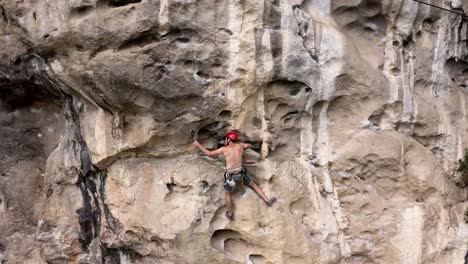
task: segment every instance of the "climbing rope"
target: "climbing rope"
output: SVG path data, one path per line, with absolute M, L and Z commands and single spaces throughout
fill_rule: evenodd
M 456 12 L 452 10 L 448 9 L 435 5 L 418 0 L 414 0 L 412 1 L 416 2 L 426 5 L 436 8 L 453 13 L 461 16 L 466 19 L 468 19 L 468 16 L 462 13 Z
M 205 191 L 204 188 L 206 187 L 202 186 L 202 201 L 203 219 L 205 216 L 205 212 L 204 195 Z M 222 263 L 229 263 L 229 260 L 228 253 L 223 247 L 223 251 L 222 253 L 224 258 L 224 262 Z M 198 163 L 197 165 L 199 180 L 200 184 L 202 182 L 200 169 L 200 165 Z M 195 132 L 193 129 L 191 132 L 192 142 L 196 141 L 195 140 Z M 220 181 L 224 179 L 222 177 L 221 179 L 213 183 L 213 184 L 217 184 Z
M 197 167 L 199 179 L 199 184 L 201 184 L 201 188 L 202 188 L 201 192 L 202 204 L 202 210 L 203 210 L 202 214 L 202 218 L 206 217 L 205 216 L 205 212 L 204 197 L 204 192 L 205 194 L 204 188 L 205 188 L 202 184 L 202 180 L 200 170 L 200 166 L 197 162 Z M 195 131 L 193 130 L 192 129 L 191 134 L 192 142 L 196 141 L 195 140 Z

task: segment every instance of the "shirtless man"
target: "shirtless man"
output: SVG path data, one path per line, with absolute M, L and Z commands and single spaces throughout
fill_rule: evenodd
M 211 156 L 223 154 L 225 156 L 226 164 L 226 171 L 224 175 L 224 180 L 225 198 L 227 211 L 225 215 L 229 220 L 233 220 L 233 211 L 231 198 L 231 194 L 236 184 L 241 182 L 245 185 L 250 186 L 269 207 L 277 200 L 274 198 L 268 199 L 264 193 L 255 182 L 251 179 L 246 170 L 242 165 L 242 156 L 245 148 L 250 148 L 251 144 L 239 143 L 235 143 L 238 139 L 238 135 L 233 132 L 228 132 L 225 136 L 225 146 L 222 147 L 216 150 L 211 151 L 206 149 L 196 140 L 192 143 L 208 156 Z

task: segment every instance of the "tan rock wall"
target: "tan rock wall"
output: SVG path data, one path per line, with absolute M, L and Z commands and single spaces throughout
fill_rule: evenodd
M 468 79 L 468 22 L 459 16 L 407 0 L 276 0 L 268 1 L 200 0 L 106 0 L 30 1 L 0 0 L 0 58 L 0 133 L 3 137 L 0 167 L 0 263 L 401 263 L 465 263 L 468 249 L 468 227 L 464 220 L 467 190 L 456 186 L 458 162 L 467 147 L 466 102 Z M 239 130 L 242 140 L 254 146 L 243 156 L 247 169 L 268 196 L 278 196 L 278 202 L 269 209 L 250 188 L 241 188 L 234 194 L 235 222 L 224 218 L 223 157 L 208 158 L 191 147 L 190 130 L 196 130 L 199 140 L 209 148 L 219 147 L 222 136 L 227 130 Z M 430 2 L 458 12 L 468 13 L 468 1 Z

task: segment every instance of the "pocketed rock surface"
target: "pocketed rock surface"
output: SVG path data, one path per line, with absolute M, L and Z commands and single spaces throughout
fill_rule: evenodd
M 49 263 L 162 263 L 272 263 L 297 264 L 308 263 L 468 263 L 468 226 L 464 219 L 468 189 L 455 186 L 459 180 L 458 163 L 468 145 L 467 101 L 468 91 L 468 21 L 461 16 L 407 0 L 90 0 L 44 1 L 0 0 L 0 263 L 44 264 Z M 233 195 L 235 214 L 232 223 L 224 217 L 223 157 L 207 157 L 190 145 L 192 129 L 205 147 L 219 148 L 223 134 L 232 129 L 240 133 L 241 141 L 254 145 L 244 153 L 245 167 L 268 196 L 279 200 L 270 208 L 249 188 L 240 187 Z M 468 14 L 468 0 L 427 1 L 459 13 Z

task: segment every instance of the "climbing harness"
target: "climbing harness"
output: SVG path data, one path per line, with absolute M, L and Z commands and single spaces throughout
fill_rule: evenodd
M 452 10 L 448 9 L 435 5 L 418 0 L 414 0 L 412 1 L 416 2 L 430 6 L 436 8 L 453 13 L 461 16 L 465 19 L 468 19 L 468 16 L 462 13 L 456 12 Z
M 224 179 L 223 187 L 226 192 L 230 192 L 234 191 L 235 186 L 240 184 L 241 183 L 246 186 L 250 186 L 253 180 L 252 179 L 248 174 L 246 168 L 245 168 L 241 166 L 240 167 L 228 169 L 224 174 L 223 180 Z
M 228 177 L 230 178 L 227 178 L 226 182 L 229 186 L 233 188 L 236 184 L 234 179 L 232 177 Z
M 230 187 L 234 188 L 236 184 L 236 181 L 241 181 L 243 176 L 241 172 L 242 172 L 243 169 L 242 166 L 234 168 L 228 169 L 227 169 L 225 174 L 224 177 L 226 178 L 226 182 Z
M 227 169 L 225 173 L 226 181 L 229 185 L 229 186 L 234 187 L 235 185 L 235 181 L 242 181 L 245 173 L 246 173 L 245 169 L 242 168 L 244 167 L 236 167 L 238 168 Z
M 226 170 L 227 172 L 231 174 L 241 172 L 243 168 L 242 166 L 238 166 L 238 167 L 227 169 Z

